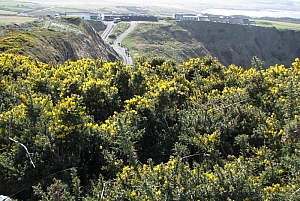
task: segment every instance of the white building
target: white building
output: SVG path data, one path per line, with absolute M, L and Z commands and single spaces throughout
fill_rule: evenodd
M 208 17 L 209 16 L 205 16 L 201 14 L 174 14 L 173 17 L 175 20 L 186 21 L 207 21 Z
M 66 17 L 79 17 L 85 20 L 91 20 L 91 16 L 90 12 L 67 12 L 65 13 Z

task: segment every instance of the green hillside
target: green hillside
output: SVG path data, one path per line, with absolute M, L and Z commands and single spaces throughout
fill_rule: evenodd
M 233 65 L 225 67 L 215 58 L 191 59 L 179 65 L 171 61 L 160 58 L 138 58 L 134 66 L 127 66 L 120 62 L 106 62 L 102 60 L 83 59 L 74 62 L 68 61 L 62 64 L 42 63 L 30 57 L 10 54 L 0 54 L 0 93 L 1 99 L 0 122 L 0 194 L 7 195 L 18 200 L 169 200 L 299 200 L 300 179 L 298 175 L 300 163 L 299 140 L 300 103 L 299 82 L 300 64 L 299 59 L 294 60 L 290 69 L 280 65 L 273 66 L 261 71 L 261 62 L 254 57 L 252 68 L 247 70 Z
M 289 22 L 276 21 L 268 20 L 258 20 L 256 19 L 255 21 L 257 26 L 268 27 L 274 27 L 281 30 L 287 30 L 285 29 L 295 30 L 299 31 L 300 29 L 300 24 L 299 22 L 295 23 Z
M 299 57 L 300 53 L 299 45 L 300 43 L 300 32 L 293 30 L 279 30 L 274 28 L 270 28 L 251 26 L 244 26 L 231 24 L 227 24 L 207 22 L 181 21 L 180 22 L 160 23 L 140 23 L 137 27 L 126 39 L 123 43 L 129 50 L 134 58 L 141 56 L 155 56 L 160 55 L 166 58 L 171 58 L 179 63 L 183 62 L 190 58 L 202 57 L 206 55 L 210 55 L 218 58 L 222 64 L 226 65 L 235 64 L 247 68 L 251 67 L 251 60 L 254 55 L 260 58 L 265 62 L 265 67 L 276 64 L 283 64 L 287 66 L 292 62 L 295 57 Z
M 79 18 L 60 18 L 56 19 L 52 19 L 49 27 L 44 29 L 44 25 L 48 22 L 45 19 L 24 23 L 3 26 L 3 28 L 0 32 L 0 53 L 9 53 L 25 55 L 29 55 L 43 62 L 50 63 L 65 62 L 63 61 L 70 60 L 75 61 L 84 58 L 92 58 L 94 59 L 101 58 L 108 61 L 115 61 L 119 59 L 119 57 L 113 49 L 103 41 L 99 34 L 95 32 L 91 25 L 87 22 Z

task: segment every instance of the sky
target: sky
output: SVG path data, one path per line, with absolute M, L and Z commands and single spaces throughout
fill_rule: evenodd
M 261 17 L 265 16 L 276 17 L 287 17 L 300 18 L 300 0 L 236 0 L 211 0 L 207 1 L 201 0 L 62 0 L 26 0 L 43 4 L 54 4 L 58 5 L 63 4 L 65 5 L 70 4 L 103 4 L 122 5 L 131 6 L 129 5 L 142 6 L 148 6 L 169 7 L 173 8 L 189 10 L 196 13 L 203 13 L 227 15 L 242 14 L 250 16 Z

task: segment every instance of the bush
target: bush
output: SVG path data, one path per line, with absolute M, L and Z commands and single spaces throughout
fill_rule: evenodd
M 0 159 L 0 194 L 10 195 L 14 194 L 13 198 L 28 200 L 56 200 L 60 199 L 77 200 L 201 200 L 298 200 L 300 184 L 298 175 L 300 163 L 299 156 L 299 74 L 300 64 L 297 58 L 289 69 L 281 65 L 271 66 L 263 71 L 256 66 L 247 70 L 235 66 L 223 67 L 216 58 L 191 59 L 180 65 L 161 58 L 139 58 L 134 66 L 125 66 L 122 62 L 113 63 L 96 60 L 84 59 L 59 65 L 47 64 L 36 61 L 29 57 L 6 54 L 0 54 L 0 87 L 1 106 L 0 111 L 1 150 Z M 28 186 L 35 186 L 33 193 Z

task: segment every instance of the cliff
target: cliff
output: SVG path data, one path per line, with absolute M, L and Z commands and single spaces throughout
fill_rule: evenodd
M 202 58 L 207 55 L 217 57 L 222 64 L 227 66 L 233 64 L 247 68 L 251 67 L 252 58 L 256 56 L 265 62 L 263 68 L 277 64 L 283 64 L 289 67 L 296 57 L 300 57 L 300 32 L 292 30 L 280 30 L 273 28 L 227 24 L 208 22 L 182 21 L 176 21 L 167 23 L 147 24 L 140 23 L 134 31 L 126 39 L 122 44 L 129 49 L 133 57 L 143 56 L 148 57 L 153 56 L 161 56 L 168 59 L 172 59 L 180 63 L 184 62 L 190 58 Z
M 42 22 L 17 25 L 7 27 L 0 37 L 0 52 L 12 53 L 32 56 L 32 57 L 44 62 L 63 62 L 67 60 L 73 60 L 73 61 L 84 58 L 94 58 L 92 59 L 100 58 L 109 61 L 115 61 L 119 59 L 119 57 L 112 47 L 105 43 L 97 32 L 93 29 L 89 23 L 79 18 L 63 18 L 59 19 L 54 19 L 51 23 L 49 28 L 35 28 Z
M 250 26 L 203 22 L 178 22 L 177 25 L 187 30 L 190 34 L 191 38 L 193 38 L 204 45 L 210 53 L 212 55 L 216 57 L 225 65 L 234 64 L 243 66 L 247 68 L 251 66 L 251 61 L 253 56 L 257 56 L 265 62 L 264 67 L 276 64 L 283 64 L 289 67 L 296 57 L 300 57 L 300 32 L 292 30 L 280 30 L 273 28 L 269 28 Z

